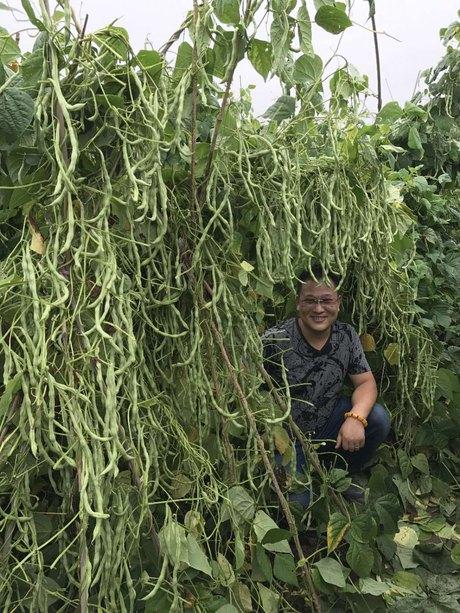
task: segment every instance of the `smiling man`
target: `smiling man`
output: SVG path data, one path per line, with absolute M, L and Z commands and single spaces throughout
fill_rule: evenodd
M 381 405 L 375 404 L 377 393 L 375 380 L 365 356 L 358 336 L 353 327 L 337 320 L 342 299 L 337 290 L 340 279 L 333 274 L 325 275 L 320 266 L 314 266 L 311 274 L 305 270 L 300 276 L 296 303 L 297 315 L 266 331 L 262 338 L 265 368 L 278 388 L 287 388 L 291 401 L 291 414 L 302 431 L 314 440 L 327 440 L 321 456 L 328 464 L 338 455 L 346 461 L 350 473 L 359 472 L 370 459 L 389 433 L 390 423 L 388 413 Z M 344 382 L 348 375 L 354 388 L 351 399 L 341 395 Z M 301 471 L 305 463 L 301 446 L 297 442 L 297 470 Z M 308 506 L 309 498 L 306 492 L 301 496 L 290 496 L 292 500 Z M 355 488 L 351 488 L 347 497 L 358 500 L 363 495 Z

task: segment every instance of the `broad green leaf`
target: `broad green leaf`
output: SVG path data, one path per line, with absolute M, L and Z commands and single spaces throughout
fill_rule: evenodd
M 290 539 L 292 536 L 291 532 L 287 530 L 279 528 L 275 528 L 268 531 L 265 535 L 262 541 L 262 545 L 269 543 L 276 543 L 281 541 Z
M 289 19 L 284 11 L 282 12 L 274 12 L 272 22 L 270 29 L 270 37 L 273 53 L 273 65 L 272 69 L 275 73 L 284 64 L 289 54 L 291 41 L 293 37 L 293 33 L 291 29 Z
M 296 574 L 296 565 L 292 554 L 276 554 L 274 562 L 274 566 L 273 571 L 275 577 L 280 580 L 290 585 L 298 587 L 298 582 Z
M 245 557 L 245 550 L 243 541 L 241 536 L 238 531 L 235 536 L 234 552 L 235 558 L 235 570 L 239 570 L 243 566 Z
M 129 50 L 129 35 L 125 28 L 111 25 L 98 31 L 93 35 L 96 43 L 100 46 L 104 55 L 98 60 L 105 66 L 111 65 L 116 61 L 127 61 Z
M 255 511 L 255 503 L 253 499 L 246 489 L 238 485 L 229 489 L 227 495 L 231 509 L 236 513 L 239 518 L 249 522 L 253 519 Z
M 240 270 L 238 273 L 238 278 L 242 286 L 246 287 L 247 286 L 249 281 L 248 274 L 245 270 Z
M 159 537 L 162 550 L 166 553 L 173 564 L 179 564 L 180 562 L 184 562 L 188 564 L 188 545 L 184 527 L 180 525 L 171 518 L 166 525 L 160 530 Z
M 371 547 L 367 544 L 352 540 L 349 546 L 346 557 L 347 562 L 354 572 L 360 577 L 366 577 L 370 574 L 374 561 L 374 555 Z
M 271 43 L 267 41 L 257 39 L 253 39 L 250 44 L 247 52 L 249 60 L 256 71 L 266 80 L 273 63 L 273 52 Z
M 162 57 L 157 51 L 153 50 L 140 50 L 136 57 L 138 63 L 141 68 L 151 76 L 154 80 L 158 79 L 158 78 L 162 71 L 164 62 Z
M 392 583 L 398 586 L 413 592 L 417 592 L 421 588 L 423 584 L 421 578 L 417 575 L 413 573 L 409 572 L 405 570 L 402 570 L 395 572 L 391 579 Z
M 27 87 L 35 87 L 39 82 L 42 77 L 44 64 L 43 50 L 40 49 L 26 55 L 21 65 L 21 75 L 24 81 L 24 85 Z
M 320 80 L 322 75 L 323 65 L 321 58 L 316 55 L 309 56 L 307 55 L 301 55 L 296 61 L 294 65 L 293 76 L 294 81 L 299 84 L 303 84 L 312 83 Z
M 390 365 L 395 366 L 399 364 L 400 356 L 400 351 L 398 343 L 390 343 L 383 352 L 386 359 Z
M 396 553 L 396 544 L 393 539 L 391 535 L 385 534 L 376 538 L 375 541 L 378 548 L 387 561 L 391 561 Z
M 197 540 L 192 534 L 187 534 L 187 542 L 188 562 L 191 567 L 204 573 L 212 577 L 212 570 L 207 557 L 201 548 Z
M 263 575 L 258 580 L 264 580 L 271 583 L 272 579 L 272 569 L 270 559 L 261 544 L 257 543 L 255 550 L 255 559 L 253 563 L 253 571 L 259 571 Z M 254 566 L 254 562 L 255 561 L 256 565 Z
M 0 26 L 0 64 L 8 64 L 20 56 L 21 52 L 17 44 L 13 38 L 9 34 L 7 30 Z
M 262 604 L 262 611 L 265 613 L 278 613 L 278 608 L 279 600 L 280 596 L 259 582 L 257 585 L 260 597 Z
M 295 112 L 295 106 L 296 102 L 295 98 L 286 95 L 282 95 L 276 100 L 274 104 L 269 107 L 264 113 L 263 117 L 279 122 L 283 120 L 287 119 L 293 116 Z
M 172 77 L 173 82 L 176 83 L 180 81 L 186 72 L 187 73 L 190 69 L 192 64 L 193 50 L 190 44 L 184 41 L 179 46 L 177 54 L 176 61 Z
M 7 412 L 12 402 L 14 395 L 20 390 L 22 385 L 23 373 L 19 371 L 13 378 L 9 380 L 5 387 L 5 389 L 0 399 L 0 420 Z
M 271 530 L 279 529 L 275 522 L 264 511 L 260 510 L 256 513 L 253 524 L 253 529 L 259 543 L 263 543 L 265 535 Z M 291 553 L 291 550 L 287 541 L 288 540 L 283 540 L 276 543 L 267 543 L 263 545 L 264 548 L 270 551 L 281 553 Z
M 235 582 L 235 577 L 233 569 L 231 565 L 224 555 L 218 552 L 217 556 L 218 574 L 216 578 L 219 583 L 224 587 L 228 587 Z
M 410 149 L 416 150 L 423 154 L 424 150 L 421 142 L 420 135 L 416 126 L 411 126 L 409 130 L 408 139 L 408 145 Z
M 336 548 L 341 542 L 346 532 L 350 525 L 348 519 L 339 512 L 335 512 L 330 516 L 329 521 L 327 527 L 327 540 L 328 554 L 335 550 Z
M 345 587 L 345 583 L 344 568 L 336 559 L 325 557 L 318 561 L 314 565 L 318 570 L 322 578 L 326 583 L 339 587 Z
M 367 511 L 358 515 L 352 519 L 351 528 L 350 533 L 354 540 L 363 543 L 370 543 L 377 535 L 378 529 L 375 521 L 370 511 Z
M 306 4 L 304 0 L 302 2 L 297 15 L 298 34 L 299 36 L 300 48 L 303 53 L 309 55 L 313 55 L 312 36 L 311 20 L 308 12 Z
M 321 6 L 316 13 L 315 20 L 318 26 L 333 34 L 339 34 L 352 25 L 352 23 L 349 18 L 344 9 L 337 6 Z
M 178 499 L 183 498 L 189 493 L 192 488 L 192 482 L 189 477 L 180 473 L 173 476 L 170 487 L 171 494 Z
M 449 400 L 453 401 L 454 397 L 454 394 L 460 391 L 460 381 L 458 375 L 449 370 L 444 368 L 439 368 L 436 373 L 437 381 L 437 385 L 443 396 Z
M 227 603 L 217 609 L 216 613 L 239 613 L 239 611 L 234 605 Z
M 385 532 L 394 534 L 398 530 L 397 522 L 401 509 L 398 499 L 394 494 L 387 494 L 380 497 L 375 501 L 374 507 Z
M 334 6 L 335 2 L 335 0 L 313 0 L 313 3 L 316 10 L 318 10 L 323 6 Z
M 398 449 L 397 452 L 398 461 L 402 477 L 405 479 L 412 473 L 412 468 L 411 461 L 407 453 L 403 449 Z
M 389 591 L 390 591 L 390 585 L 382 581 L 378 581 L 372 578 L 359 579 L 359 589 L 362 594 L 370 594 L 375 596 L 379 596 Z
M 449 552 L 445 549 L 443 549 L 439 552 L 432 554 L 426 553 L 420 549 L 419 544 L 414 547 L 413 558 L 414 562 L 421 565 L 433 574 L 442 575 L 448 575 L 459 570 L 457 563 L 452 558 Z
M 410 459 L 412 465 L 422 473 L 425 475 L 429 475 L 430 471 L 428 461 L 425 454 L 421 453 L 419 453 Z
M 0 140 L 4 141 L 6 145 L 12 145 L 18 141 L 31 123 L 34 116 L 34 102 L 29 94 L 15 87 L 11 87 L 0 93 Z
M 377 115 L 376 118 L 376 123 L 387 124 L 391 124 L 403 116 L 403 111 L 400 106 L 397 102 L 392 101 L 384 105 Z
M 241 582 L 236 582 L 232 587 L 232 591 L 235 595 L 240 605 L 245 613 L 249 613 L 253 611 L 252 603 L 251 592 L 248 586 Z
M 217 17 L 222 23 L 236 25 L 240 22 L 239 4 L 239 0 L 213 0 L 214 9 Z

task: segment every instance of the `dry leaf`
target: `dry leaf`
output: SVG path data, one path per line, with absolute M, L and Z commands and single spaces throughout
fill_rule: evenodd
M 374 339 L 372 335 L 367 333 L 363 333 L 360 338 L 363 349 L 366 352 L 375 351 L 376 347 L 376 344 Z

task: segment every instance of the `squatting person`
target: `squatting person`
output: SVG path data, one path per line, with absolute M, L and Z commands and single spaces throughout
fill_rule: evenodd
M 306 270 L 300 275 L 296 303 L 297 315 L 267 330 L 262 337 L 265 368 L 278 388 L 284 388 L 287 381 L 291 398 L 291 415 L 301 430 L 313 440 L 327 440 L 320 457 L 326 460 L 338 455 L 346 461 L 350 474 L 359 472 L 373 456 L 378 447 L 387 437 L 390 427 L 390 419 L 386 410 L 376 402 L 377 389 L 375 380 L 365 356 L 358 335 L 352 326 L 337 320 L 342 299 L 337 290 L 340 279 L 334 274 L 325 275 L 321 267 L 316 265 L 312 267 L 313 276 Z M 290 495 L 290 500 L 306 507 L 309 503 L 309 491 Z M 341 395 L 343 384 L 348 374 L 354 389 L 351 399 Z M 296 447 L 298 473 L 305 466 L 305 457 L 298 441 Z M 352 485 L 346 494 L 349 499 L 358 500 L 362 497 L 362 491 Z

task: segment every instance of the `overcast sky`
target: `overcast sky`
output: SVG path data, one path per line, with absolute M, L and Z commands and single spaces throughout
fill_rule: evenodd
M 383 101 L 396 100 L 403 102 L 410 98 L 415 88 L 420 71 L 436 64 L 442 55 L 442 46 L 439 40 L 439 30 L 455 20 L 459 4 L 458 0 L 375 0 L 378 31 L 387 33 L 379 36 L 383 78 Z M 89 14 L 88 31 L 100 28 L 118 18 L 119 24 L 128 30 L 133 47 L 140 50 L 148 39 L 155 48 L 160 47 L 178 27 L 193 4 L 192 0 L 76 0 L 71 3 L 83 21 L 85 15 Z M 376 91 L 375 60 L 372 35 L 367 20 L 368 0 L 354 0 L 351 16 L 356 25 L 346 30 L 341 41 L 339 53 L 344 56 L 362 73 L 369 75 L 371 90 Z M 241 85 L 256 84 L 253 96 L 256 112 L 261 113 L 276 99 L 280 92 L 276 79 L 265 83 L 246 61 L 237 72 L 234 91 Z M 329 58 L 336 48 L 340 38 L 313 26 L 313 41 L 315 50 L 324 60 Z M 26 24 L 15 21 L 9 12 L 0 11 L 0 23 L 11 32 L 23 28 Z M 21 45 L 24 49 L 30 46 L 27 34 L 22 34 Z M 9 0 L 8 5 L 21 9 L 21 0 Z M 315 15 L 312 0 L 307 0 L 311 18 Z M 267 38 L 267 33 L 262 28 L 259 38 Z M 15 13 L 16 18 L 21 17 L 20 13 Z

